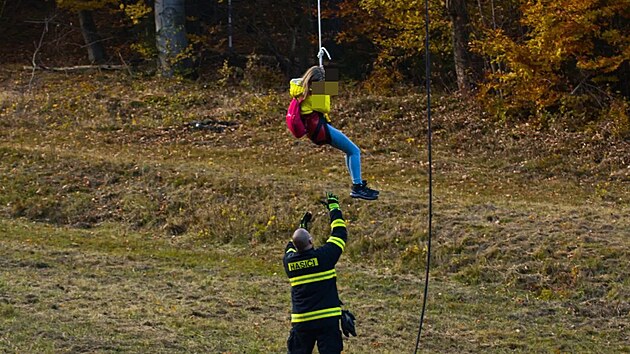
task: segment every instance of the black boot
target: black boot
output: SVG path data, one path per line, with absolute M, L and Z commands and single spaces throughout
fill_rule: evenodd
M 367 182 L 363 181 L 363 183 L 359 184 L 353 184 L 352 189 L 350 196 L 353 198 L 358 198 L 368 200 L 374 200 L 378 199 L 379 192 L 368 187 L 367 186 Z
M 366 180 L 362 180 L 362 182 L 363 186 L 367 187 L 367 182 Z M 377 190 L 372 190 L 377 194 L 375 195 L 379 195 L 381 193 Z

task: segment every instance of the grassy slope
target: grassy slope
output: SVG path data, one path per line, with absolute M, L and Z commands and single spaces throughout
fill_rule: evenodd
M 128 79 L 114 75 L 72 76 L 72 85 L 58 76 L 37 76 L 33 92 L 23 93 L 30 77 L 4 73 L 1 113 L 0 220 L 0 352 L 282 352 L 288 328 L 289 294 L 280 264 L 281 248 L 303 209 L 316 211 L 315 233 L 321 243 L 326 235 L 325 215 L 316 202 L 325 188 L 341 193 L 344 212 L 350 223 L 351 241 L 339 269 L 341 295 L 359 317 L 360 337 L 347 341 L 347 353 L 412 351 L 420 307 L 426 233 L 426 158 L 421 121 L 422 98 L 342 97 L 336 123 L 363 148 L 365 176 L 384 193 L 376 203 L 357 202 L 345 197 L 348 179 L 340 153 L 289 138 L 282 123 L 284 96 L 276 94 L 222 94 L 198 84 Z M 628 261 L 630 194 L 628 183 L 628 144 L 622 140 L 586 139 L 570 132 L 538 133 L 495 125 L 458 100 L 437 97 L 435 117 L 435 239 L 430 301 L 422 348 L 427 352 L 524 351 L 617 352 L 630 350 L 627 335 L 630 291 Z M 236 126 L 214 123 L 215 130 L 190 130 L 181 124 L 196 119 L 236 122 Z

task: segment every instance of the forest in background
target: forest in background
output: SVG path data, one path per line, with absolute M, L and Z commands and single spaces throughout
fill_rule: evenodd
M 630 84 L 630 0 L 511 0 L 498 2 L 493 0 L 430 0 L 429 4 L 432 66 L 431 80 L 434 90 L 447 93 L 459 92 L 472 97 L 491 115 L 508 124 L 528 122 L 535 130 L 557 123 L 570 130 L 590 129 L 611 138 L 627 139 L 630 135 L 629 104 Z M 70 0 L 4 0 L 0 7 L 1 63 L 51 68 L 91 64 L 121 65 L 131 72 L 146 74 L 180 74 L 195 79 L 283 89 L 287 78 L 297 76 L 317 61 L 317 1 L 171 0 L 166 1 Z M 425 75 L 424 30 L 424 1 L 332 0 L 323 2 L 323 44 L 334 58 L 326 66 L 339 68 L 343 80 L 357 82 L 369 93 L 398 95 L 423 84 Z M 166 41 L 156 34 L 156 19 L 161 19 L 170 7 L 176 36 Z

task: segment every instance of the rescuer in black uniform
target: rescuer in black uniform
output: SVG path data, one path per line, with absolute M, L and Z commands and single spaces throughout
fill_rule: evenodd
M 340 330 L 340 321 L 342 314 L 336 283 L 336 275 L 335 266 L 344 250 L 347 238 L 346 225 L 339 208 L 338 197 L 332 193 L 327 193 L 326 205 L 330 215 L 331 229 L 331 235 L 322 247 L 314 248 L 313 239 L 307 229 L 311 217 L 310 213 L 306 213 L 301 222 L 300 227 L 293 233 L 292 240 L 287 244 L 283 261 L 285 269 L 291 284 L 292 311 L 291 318 L 292 327 L 287 343 L 289 354 L 311 353 L 316 342 L 321 354 L 341 353 L 343 349 L 342 334 Z

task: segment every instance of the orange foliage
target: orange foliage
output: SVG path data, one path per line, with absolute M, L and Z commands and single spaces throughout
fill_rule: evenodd
M 351 45 L 362 38 L 366 39 L 376 47 L 376 53 L 373 63 L 373 68 L 366 87 L 371 90 L 377 90 L 387 91 L 404 79 L 400 71 L 405 69 L 405 61 L 415 61 L 419 63 L 424 51 L 425 29 L 424 0 L 345 0 L 339 4 L 338 16 L 343 19 L 346 28 L 337 35 L 337 41 L 344 44 Z M 444 8 L 439 1 L 431 0 L 430 9 L 432 19 L 430 23 L 433 39 L 431 43 L 431 52 L 438 55 L 451 56 L 451 48 L 449 24 L 444 13 Z
M 482 37 L 473 42 L 473 50 L 487 58 L 501 69 L 486 74 L 487 81 L 481 88 L 482 97 L 499 99 L 506 108 L 530 109 L 535 115 L 562 104 L 563 97 L 584 93 L 583 87 L 590 86 L 601 94 L 606 88 L 595 87 L 595 83 L 614 82 L 616 72 L 624 62 L 630 60 L 630 36 L 628 24 L 630 19 L 630 0 L 522 0 L 520 22 L 527 32 L 521 37 L 509 36 L 501 29 L 485 29 Z

